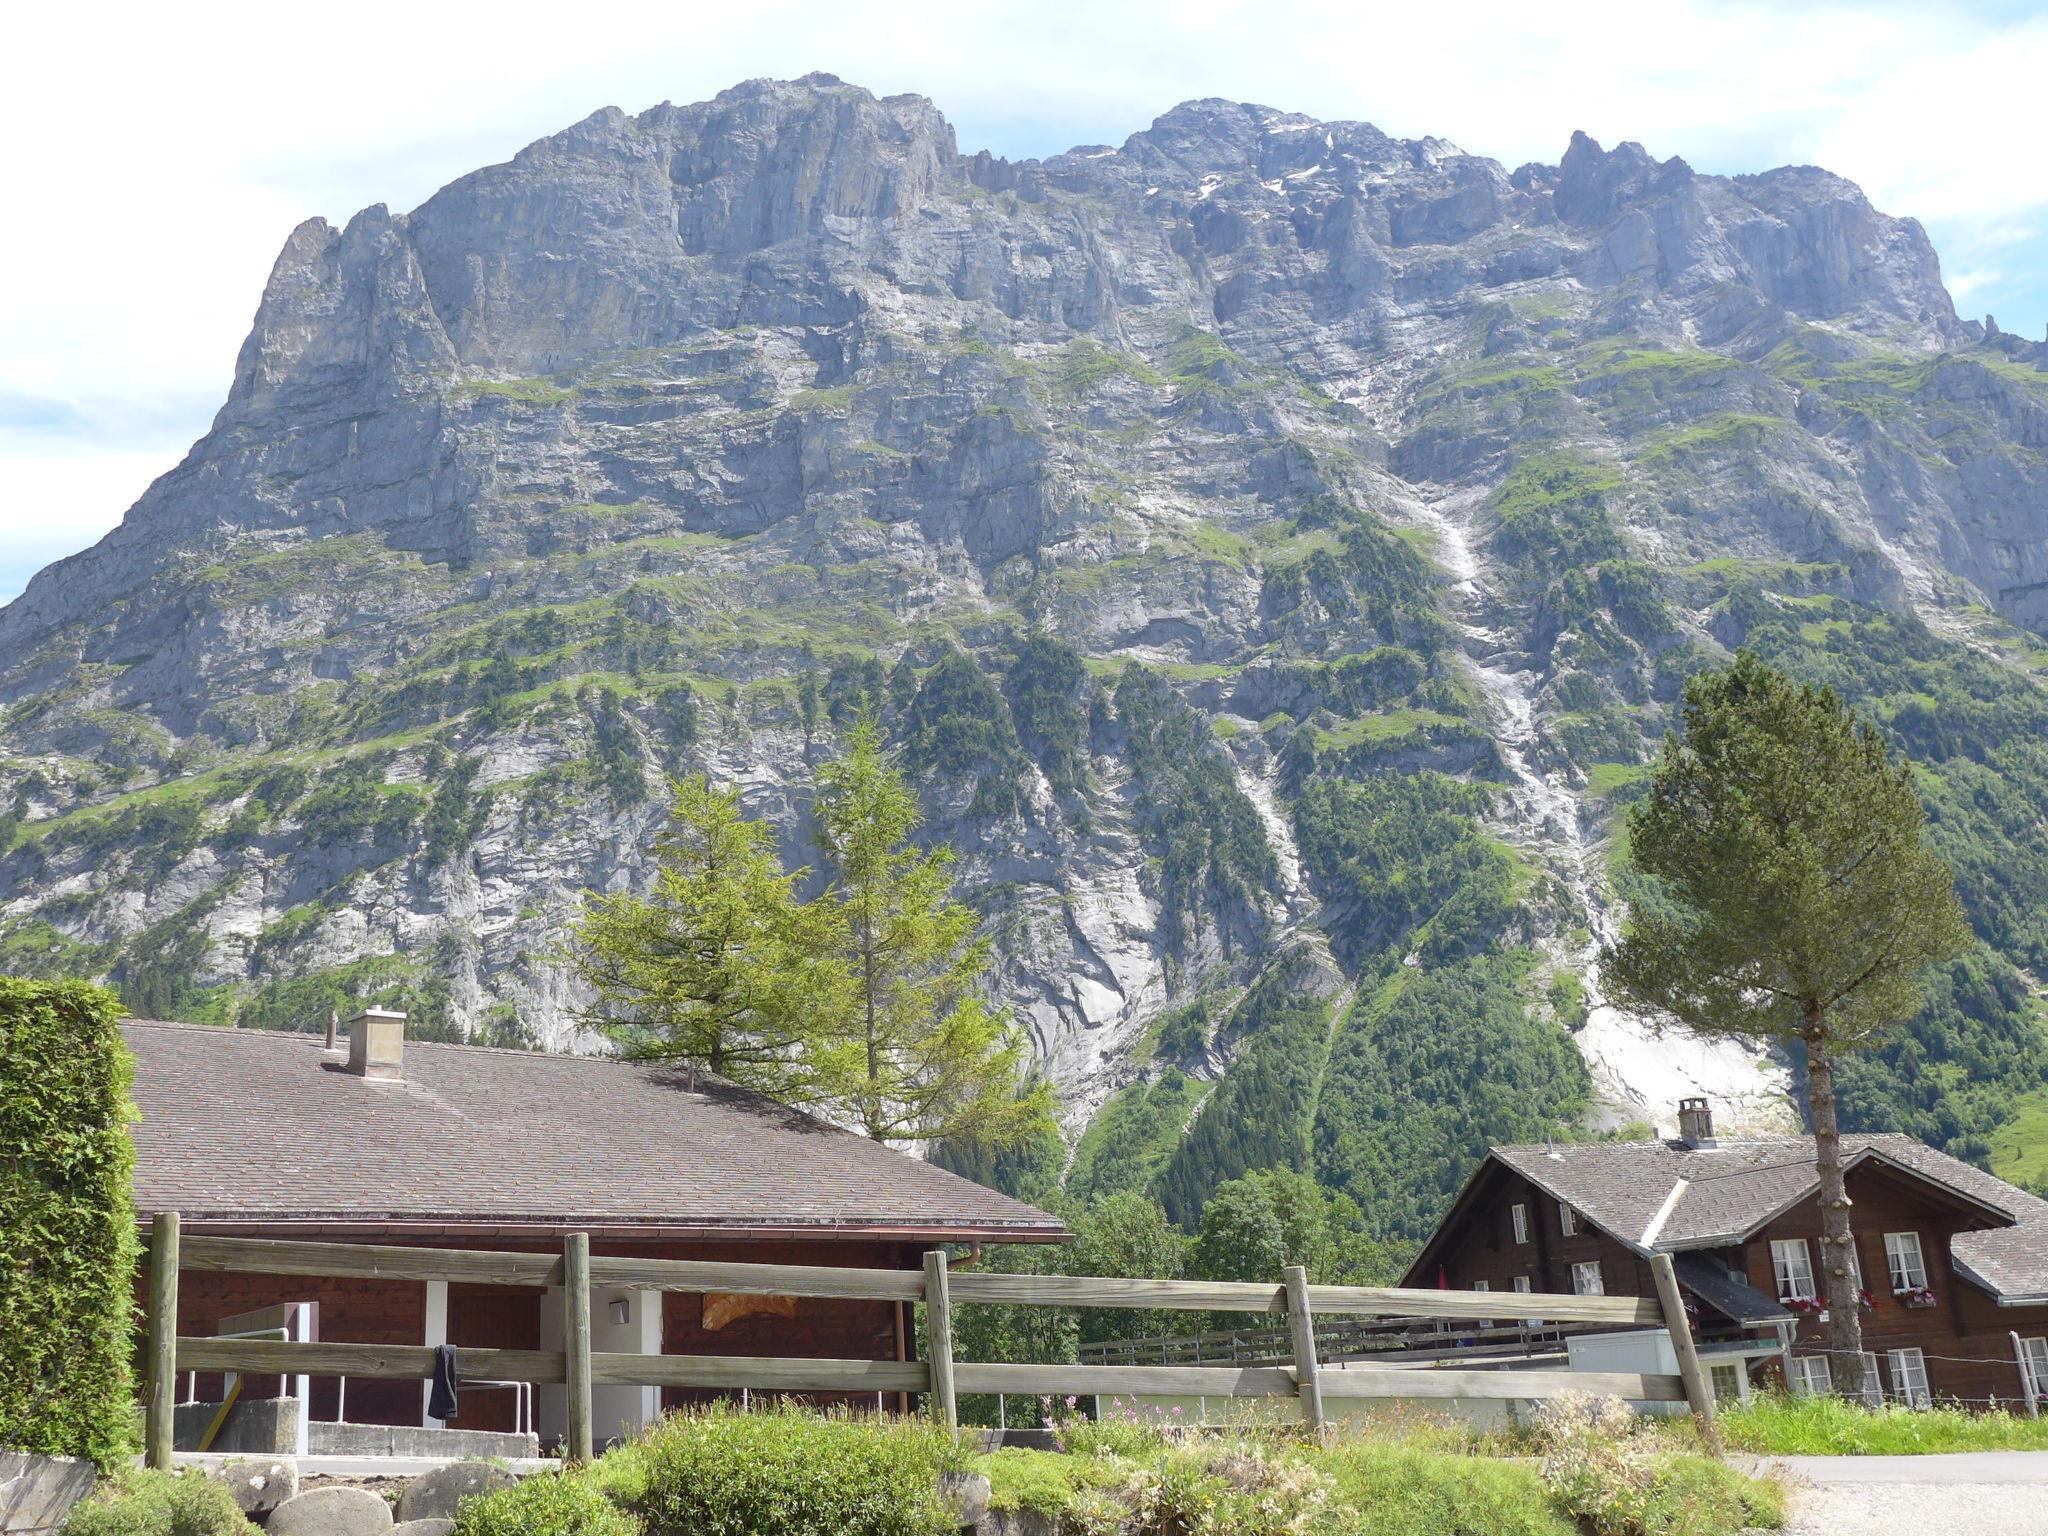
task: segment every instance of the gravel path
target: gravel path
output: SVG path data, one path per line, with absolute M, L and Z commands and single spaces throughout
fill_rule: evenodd
M 1898 1457 L 1785 1458 L 1776 1460 L 1790 1489 L 1790 1513 L 1784 1536 L 2039 1536 L 2048 1531 L 2048 1452 L 1998 1452 L 1961 1455 Z

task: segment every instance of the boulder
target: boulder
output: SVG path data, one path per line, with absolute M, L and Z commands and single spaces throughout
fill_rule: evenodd
M 209 1477 L 226 1485 L 244 1514 L 259 1521 L 300 1492 L 300 1476 L 296 1459 L 286 1456 L 229 1459 L 207 1473 Z
M 376 1494 L 362 1488 L 333 1486 L 304 1491 L 276 1506 L 265 1523 L 267 1536 L 387 1536 L 394 1524 L 390 1506 Z
M 401 1522 L 392 1528 L 390 1536 L 450 1536 L 454 1528 L 454 1520 L 446 1518 L 427 1518 Z
M 938 1477 L 938 1490 L 941 1500 L 952 1512 L 957 1526 L 964 1528 L 977 1526 L 988 1513 L 992 1490 L 990 1480 L 982 1475 L 963 1472 L 943 1472 Z
M 486 1462 L 468 1461 L 454 1463 L 414 1478 L 401 1495 L 398 1507 L 398 1520 L 408 1524 L 434 1519 L 452 1520 L 462 1500 L 511 1485 L 517 1479 L 504 1468 Z
M 80 1458 L 49 1456 L 0 1449 L 0 1530 L 9 1533 L 52 1533 L 62 1527 L 72 1506 L 92 1492 L 97 1480 L 93 1463 Z

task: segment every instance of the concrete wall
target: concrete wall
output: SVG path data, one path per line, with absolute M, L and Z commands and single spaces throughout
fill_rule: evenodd
M 9 1533 L 48 1533 L 60 1528 L 70 1508 L 94 1488 L 97 1475 L 91 1463 L 77 1458 L 44 1456 L 0 1450 L 0 1530 Z

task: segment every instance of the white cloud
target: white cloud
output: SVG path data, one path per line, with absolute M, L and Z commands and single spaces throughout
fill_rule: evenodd
M 1315 0 L 1131 0 L 1127 3 L 849 4 L 836 0 L 482 5 L 356 0 L 343 8 L 216 3 L 42 7 L 10 21 L 0 97 L 0 143 L 7 143 L 10 231 L 0 248 L 0 434 L 11 402 L 41 402 L 33 417 L 100 399 L 101 444 L 113 455 L 161 457 L 109 423 L 115 416 L 175 417 L 182 437 L 197 435 L 221 395 L 271 261 L 293 224 L 314 212 L 339 220 L 370 201 L 411 208 L 443 182 L 603 106 L 699 99 L 748 76 L 826 69 L 881 91 L 929 94 L 960 128 L 963 146 L 1021 155 L 1125 136 L 1180 99 L 1214 94 L 1375 123 L 1399 135 L 1437 134 L 1510 163 L 1557 157 L 1574 127 L 1727 173 L 1812 161 L 1862 181 L 1886 210 L 1923 216 L 1953 249 L 1959 289 L 2038 331 L 2048 298 L 2022 244 L 2048 227 L 2048 186 L 2039 175 L 2038 81 L 2048 75 L 2048 20 L 1955 6 L 1591 2 L 1565 8 L 1493 3 L 1422 7 Z M 59 444 L 23 426 L 0 438 L 0 558 L 23 548 L 13 509 L 37 493 Z M 112 458 L 80 476 L 85 500 L 125 484 Z

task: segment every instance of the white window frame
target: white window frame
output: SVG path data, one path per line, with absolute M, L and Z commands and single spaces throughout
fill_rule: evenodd
M 1832 1392 L 1832 1374 L 1829 1360 L 1823 1355 L 1790 1356 L 1786 1361 L 1787 1388 L 1795 1397 L 1824 1396 Z
M 2022 1354 L 2027 1365 L 2035 1401 L 2048 1401 L 2048 1336 L 2025 1338 L 2021 1340 Z
M 1601 1296 L 1606 1294 L 1604 1288 L 1604 1276 L 1600 1260 L 1577 1262 L 1572 1265 L 1572 1274 L 1574 1294 L 1584 1296 Z
M 1746 1400 L 1747 1394 L 1744 1389 L 1745 1373 L 1740 1362 L 1732 1361 L 1710 1362 L 1708 1370 L 1710 1388 L 1717 1404 L 1724 1405 Z M 1727 1379 L 1727 1387 L 1723 1387 L 1723 1376 Z
M 1908 1290 L 1929 1289 L 1924 1250 L 1919 1231 L 1885 1232 L 1884 1237 L 1887 1265 L 1891 1286 L 1895 1294 Z
M 1512 1280 L 1512 1287 L 1514 1292 L 1520 1294 L 1527 1294 L 1532 1292 L 1533 1288 L 1532 1277 L 1528 1275 L 1515 1275 Z
M 1918 1347 L 1888 1350 L 1893 1396 L 1913 1409 L 1931 1407 L 1931 1392 L 1923 1350 Z
M 1511 1222 L 1514 1242 L 1518 1245 L 1526 1244 L 1530 1241 L 1529 1220 L 1529 1208 L 1527 1204 L 1518 1202 L 1511 1206 Z
M 1578 1223 L 1576 1213 L 1569 1204 L 1559 1201 L 1558 1208 L 1561 1235 L 1567 1237 L 1575 1236 L 1578 1231 Z
M 1483 1279 L 1478 1279 L 1473 1282 L 1473 1291 L 1485 1293 L 1491 1291 L 1490 1281 Z
M 1882 1407 L 1884 1399 L 1883 1380 L 1879 1372 L 1879 1356 L 1874 1352 L 1865 1351 L 1863 1355 L 1864 1369 L 1862 1400 L 1865 1406 L 1872 1408 Z
M 1777 1299 L 1782 1302 L 1793 1299 L 1817 1299 L 1814 1274 L 1809 1246 L 1804 1238 L 1771 1240 L 1770 1248 Z

